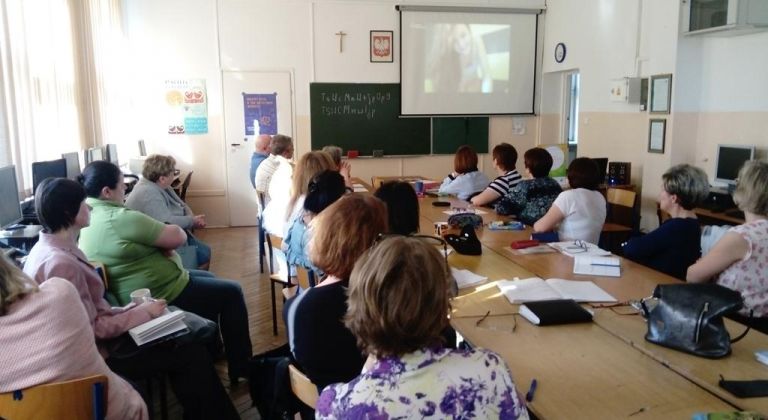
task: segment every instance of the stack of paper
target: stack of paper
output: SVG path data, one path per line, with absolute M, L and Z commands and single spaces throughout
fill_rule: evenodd
M 451 271 L 459 289 L 466 288 L 484 282 L 489 278 L 482 276 L 478 275 L 468 270 L 462 269 L 458 269 L 451 267 Z
M 609 251 L 603 250 L 596 245 L 588 242 L 580 241 L 564 241 L 562 242 L 550 242 L 548 245 L 556 249 L 566 255 L 573 257 L 577 255 L 602 256 L 608 256 L 612 254 Z
M 488 212 L 480 209 L 474 208 L 453 208 L 450 210 L 443 211 L 444 214 L 450 215 L 470 213 L 481 215 L 483 214 L 487 214 Z
M 603 276 L 620 277 L 621 273 L 620 266 L 620 260 L 616 257 L 606 257 L 583 255 L 577 255 L 574 259 L 574 265 L 573 272 L 576 274 L 581 274 L 599 276 Z
M 579 281 L 559 279 L 549 279 L 545 281 L 537 277 L 519 280 L 501 280 L 497 282 L 498 288 L 512 304 L 536 301 L 558 299 L 572 299 L 578 302 L 616 302 L 615 298 L 590 281 Z
M 364 185 L 355 183 L 354 185 L 353 183 L 353 191 L 356 192 L 368 192 L 368 190 Z
M 158 317 L 129 330 L 129 334 L 133 338 L 137 345 L 141 345 L 185 329 L 187 328 L 183 320 L 185 316 L 185 311 L 177 310 Z

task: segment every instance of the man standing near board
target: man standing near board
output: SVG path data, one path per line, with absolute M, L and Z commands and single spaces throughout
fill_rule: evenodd
M 254 145 L 255 149 L 251 157 L 250 172 L 250 180 L 254 190 L 256 187 L 255 178 L 257 169 L 260 165 L 270 154 L 270 148 L 271 136 L 266 134 L 262 134 L 257 137 Z

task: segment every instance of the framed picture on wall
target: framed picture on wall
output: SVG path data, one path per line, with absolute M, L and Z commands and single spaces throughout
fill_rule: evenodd
M 651 76 L 650 89 L 650 105 L 649 109 L 650 113 L 661 114 L 669 114 L 671 105 L 671 94 L 672 74 L 666 74 L 662 75 Z
M 666 119 L 651 119 L 650 122 L 649 129 L 648 152 L 651 153 L 656 153 L 663 154 L 665 147 L 665 139 Z
M 394 55 L 393 52 L 393 31 L 372 30 L 370 33 L 370 62 L 379 63 L 392 63 Z

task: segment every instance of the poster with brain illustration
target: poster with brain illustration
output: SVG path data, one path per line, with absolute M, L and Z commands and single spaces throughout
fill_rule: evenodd
M 181 134 L 204 134 L 208 132 L 207 97 L 205 79 L 187 79 L 185 80 L 165 80 L 165 98 L 168 108 L 168 134 L 176 135 Z

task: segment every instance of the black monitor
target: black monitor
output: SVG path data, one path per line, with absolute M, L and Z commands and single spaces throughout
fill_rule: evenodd
M 105 160 L 107 160 L 115 164 L 115 165 L 119 165 L 117 150 L 117 145 L 115 144 L 107 144 L 105 148 L 106 148 L 106 153 Z
M 12 165 L 0 168 L 0 197 L 4 197 L 0 202 L 0 229 L 5 229 L 17 224 L 22 221 L 23 216 L 19 200 L 19 194 L 17 180 L 15 170 L 15 166 Z
M 715 173 L 715 181 L 725 183 L 729 185 L 735 185 L 739 171 L 745 162 L 754 159 L 754 155 L 755 147 L 743 145 L 718 145 L 718 150 Z
M 80 175 L 81 171 L 79 157 L 79 152 L 72 152 L 70 153 L 64 153 L 60 156 L 66 161 L 66 165 L 67 179 L 75 180 L 78 175 Z
M 55 178 L 62 177 L 67 177 L 67 163 L 66 159 L 57 159 L 57 160 L 38 162 L 33 162 L 32 165 L 33 191 L 33 195 L 38 186 L 44 179 L 53 177 Z
M 94 161 L 105 160 L 106 156 L 105 148 L 101 147 L 95 147 L 88 149 L 85 153 L 85 163 L 86 165 Z
M 608 165 L 608 158 L 591 158 L 597 164 L 598 168 L 598 175 L 599 183 L 602 184 L 606 182 L 607 169 Z

